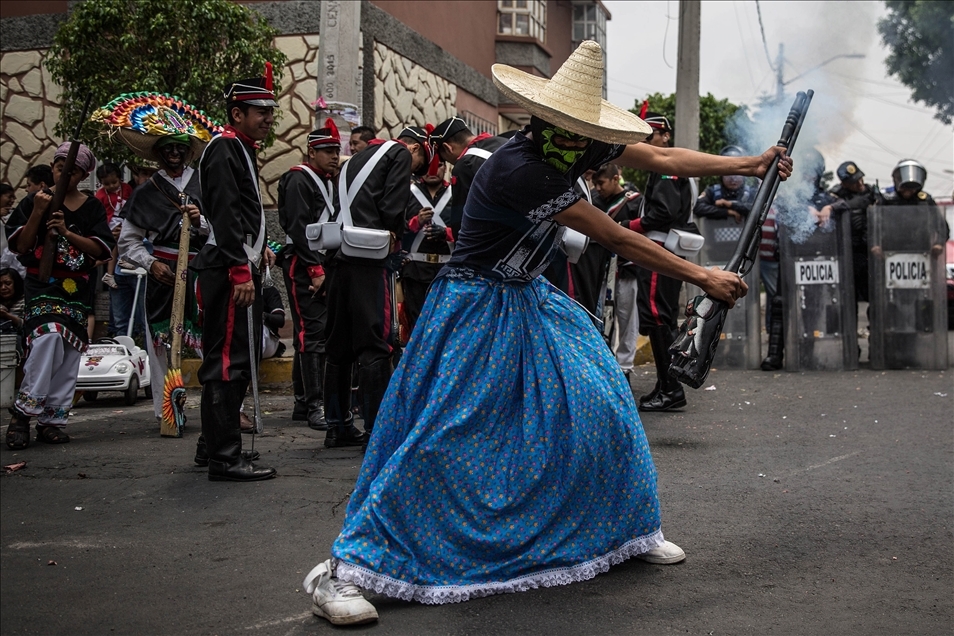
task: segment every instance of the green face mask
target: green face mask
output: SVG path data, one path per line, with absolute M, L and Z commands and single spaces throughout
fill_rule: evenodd
M 544 160 L 562 173 L 566 173 L 575 162 L 579 160 L 588 149 L 590 139 L 555 126 L 548 126 L 540 130 L 543 142 L 541 147 Z M 555 136 L 563 137 L 571 141 L 587 141 L 587 147 L 582 148 L 566 149 L 560 148 L 552 142 Z

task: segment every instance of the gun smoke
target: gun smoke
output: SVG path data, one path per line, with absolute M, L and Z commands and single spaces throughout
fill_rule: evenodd
M 813 71 L 808 70 L 837 55 L 868 52 L 875 42 L 875 3 L 806 3 L 806 12 L 813 16 L 811 21 L 786 24 L 781 28 L 766 33 L 770 42 L 777 42 L 784 37 L 785 53 L 783 75 L 798 78 L 785 86 L 785 96 L 779 101 L 773 96 L 763 96 L 751 116 L 740 110 L 727 128 L 727 137 L 755 154 L 775 144 L 797 91 L 814 89 L 815 95 L 792 155 L 795 163 L 793 177 L 780 185 L 774 205 L 777 221 L 795 242 L 802 243 L 816 231 L 831 231 L 833 225 L 819 226 L 810 212 L 811 200 L 821 176 L 826 170 L 833 171 L 840 162 L 849 158 L 840 146 L 857 127 L 853 117 L 860 97 L 849 84 L 848 78 L 857 59 L 839 59 Z M 823 155 L 832 159 L 826 166 Z

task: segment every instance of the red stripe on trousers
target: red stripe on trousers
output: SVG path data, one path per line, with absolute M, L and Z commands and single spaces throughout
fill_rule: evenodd
M 657 272 L 652 272 L 650 290 L 650 308 L 657 325 L 661 323 L 659 317 L 658 307 L 656 301 L 658 274 Z
M 388 270 L 383 270 L 384 282 L 384 329 L 383 331 L 384 335 L 383 340 L 388 344 L 389 352 L 392 348 L 389 341 L 391 334 L 391 294 L 389 276 Z
M 295 254 L 292 258 L 289 270 L 289 278 L 292 282 L 291 287 L 291 294 L 299 320 L 299 351 L 304 351 L 304 346 L 305 328 L 303 316 L 297 296 L 297 286 L 295 282 L 295 270 L 298 258 Z
M 229 306 L 226 326 L 225 341 L 222 352 L 222 381 L 229 381 L 230 353 L 230 349 L 235 321 L 235 301 L 233 295 L 229 300 Z

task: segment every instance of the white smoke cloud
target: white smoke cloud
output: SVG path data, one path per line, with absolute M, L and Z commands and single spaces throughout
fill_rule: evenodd
M 786 25 L 787 31 L 767 32 L 768 41 L 785 41 L 783 75 L 786 80 L 785 95 L 781 102 L 769 101 L 753 110 L 752 118 L 740 117 L 733 124 L 732 134 L 751 152 L 759 152 L 776 143 L 797 91 L 814 90 L 814 98 L 792 154 L 796 164 L 793 176 L 779 187 L 775 205 L 779 222 L 796 242 L 802 242 L 819 228 L 808 210 L 815 187 L 816 176 L 827 170 L 834 172 L 845 154 L 840 146 L 858 127 L 854 115 L 861 97 L 844 75 L 850 75 L 853 64 L 863 61 L 856 59 L 839 59 L 815 68 L 837 55 L 867 54 L 877 39 L 875 3 L 804 2 L 806 20 Z M 767 13 L 772 3 L 763 3 L 763 12 Z M 809 151 L 815 148 L 827 161 Z M 819 229 L 829 232 L 831 225 Z

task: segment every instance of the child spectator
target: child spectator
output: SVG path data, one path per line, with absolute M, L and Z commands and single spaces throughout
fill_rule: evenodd
M 18 332 L 23 323 L 24 305 L 24 282 L 19 273 L 14 268 L 1 268 L 0 273 L 0 333 L 13 333 Z

